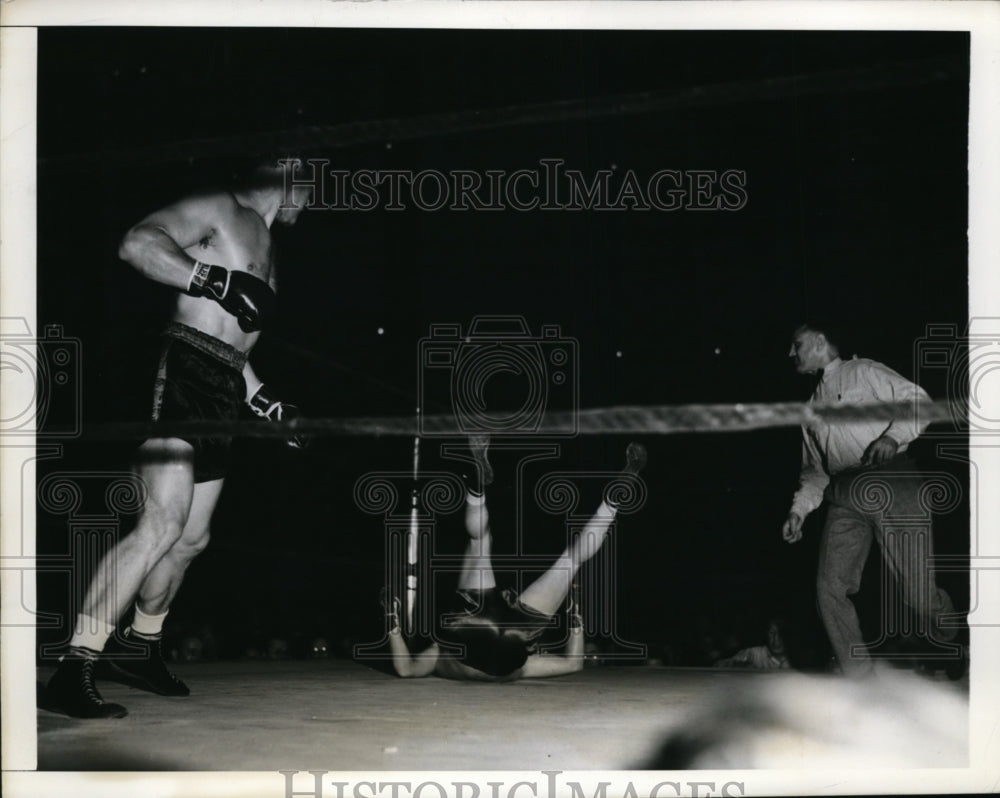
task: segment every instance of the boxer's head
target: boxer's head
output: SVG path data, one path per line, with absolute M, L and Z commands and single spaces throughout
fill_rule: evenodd
M 274 222 L 286 225 L 294 224 L 303 210 L 313 203 L 316 192 L 316 181 L 323 179 L 320 170 L 297 156 L 284 155 L 279 157 L 265 159 L 256 164 L 249 174 L 245 186 L 246 191 L 276 193 L 281 199 Z
M 471 618 L 458 621 L 448 626 L 448 639 L 464 647 L 464 655 L 461 660 L 464 664 L 497 678 L 509 676 L 522 667 L 528 658 L 528 647 L 524 636 L 513 630 L 501 630 L 495 623 Z

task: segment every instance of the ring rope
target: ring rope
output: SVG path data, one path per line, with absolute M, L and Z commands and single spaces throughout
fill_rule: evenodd
M 676 434 L 688 432 L 729 432 L 808 425 L 818 422 L 837 424 L 871 420 L 919 420 L 920 424 L 948 421 L 960 427 L 967 425 L 968 411 L 966 403 L 953 401 L 932 402 L 872 403 L 852 405 L 789 403 L 692 404 L 651 406 L 624 406 L 541 413 L 536 424 L 520 424 L 516 430 L 502 426 L 503 415 L 483 416 L 483 423 L 460 423 L 453 414 L 393 417 L 302 418 L 279 422 L 261 420 L 157 422 L 111 422 L 93 425 L 78 433 L 68 433 L 62 437 L 94 440 L 137 439 L 218 435 L 253 438 L 287 438 L 295 434 L 334 436 L 464 436 L 472 432 L 487 432 L 507 436 L 565 436 L 631 433 L 654 434 Z
M 46 172 L 68 173 L 113 168 L 141 168 L 201 158 L 210 159 L 259 156 L 280 151 L 293 151 L 302 154 L 387 141 L 399 142 L 439 136 L 652 112 L 771 101 L 791 95 L 799 99 L 809 95 L 842 94 L 851 91 L 876 91 L 967 79 L 967 63 L 953 57 L 930 57 L 871 66 L 836 69 L 807 74 L 741 80 L 663 91 L 636 92 L 596 98 L 546 102 L 322 125 L 301 126 L 295 129 L 245 133 L 238 136 L 204 137 L 132 148 L 91 152 L 47 155 L 39 159 L 39 165 Z

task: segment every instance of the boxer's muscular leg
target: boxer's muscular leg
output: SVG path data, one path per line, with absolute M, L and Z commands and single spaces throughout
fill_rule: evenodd
M 147 492 L 147 498 L 135 529 L 119 542 L 100 564 L 83 604 L 83 615 L 113 626 L 123 614 L 148 576 L 180 539 L 188 520 L 194 492 L 192 446 L 178 439 L 149 440 L 140 448 L 138 474 Z
M 223 486 L 224 479 L 195 484 L 189 514 L 181 536 L 157 563 L 143 581 L 139 590 L 137 606 L 145 614 L 156 615 L 166 613 L 183 580 L 187 568 L 194 558 L 204 550 L 210 540 L 210 521 Z
M 466 497 L 465 524 L 469 539 L 464 552 L 462 570 L 459 576 L 458 589 L 478 591 L 494 588 L 496 584 L 491 559 L 491 534 L 488 509 L 485 502 L 484 487 L 493 481 L 493 473 L 488 458 L 489 436 L 470 436 L 469 443 L 476 465 L 476 474 L 468 478 L 468 492 Z
M 521 593 L 520 600 L 522 604 L 547 616 L 553 616 L 567 596 L 574 577 L 582 564 L 594 556 L 603 544 L 616 511 L 606 503 L 602 502 L 595 514 L 582 531 L 551 567 Z
M 147 497 L 136 528 L 118 543 L 100 564 L 85 597 L 81 615 L 77 620 L 70 650 L 61 660 L 42 697 L 43 708 L 82 718 L 101 718 L 122 717 L 128 713 L 124 706 L 104 701 L 96 687 L 95 657 L 104 647 L 117 622 L 149 573 L 180 537 L 188 518 L 193 492 L 192 447 L 177 439 L 150 440 L 141 447 L 138 473 L 147 492 Z
M 188 565 L 208 545 L 210 520 L 223 485 L 223 479 L 194 484 L 189 513 L 181 535 L 156 563 L 141 584 L 132 625 L 126 630 L 123 643 L 116 642 L 108 646 L 107 668 L 104 675 L 138 688 L 168 696 L 185 696 L 190 694 L 189 688 L 166 667 L 161 650 L 162 625 L 170 604 L 181 584 Z
M 582 564 L 594 556 L 604 543 L 610 526 L 615 517 L 617 509 L 607 502 L 603 502 L 582 531 L 550 568 L 521 593 L 520 600 L 522 604 L 548 616 L 553 616 L 568 594 L 572 581 Z M 637 476 L 645 465 L 647 456 L 643 445 L 632 442 L 626 449 L 626 463 L 623 473 Z
M 458 582 L 458 589 L 478 591 L 492 589 L 496 584 L 491 559 L 491 544 L 492 540 L 489 523 L 489 515 L 484 496 L 469 492 L 466 498 L 466 512 L 465 516 L 466 528 L 469 536 L 463 558 L 463 563 Z

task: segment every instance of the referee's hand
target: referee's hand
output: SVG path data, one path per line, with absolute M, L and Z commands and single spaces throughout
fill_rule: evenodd
M 802 524 L 803 520 L 799 514 L 794 512 L 790 512 L 782 528 L 782 535 L 785 541 L 789 543 L 794 543 L 799 541 L 802 536 Z
M 862 465 L 877 465 L 885 462 L 893 458 L 897 454 L 898 448 L 898 443 L 892 438 L 886 435 L 883 435 L 873 441 L 863 455 L 862 460 Z

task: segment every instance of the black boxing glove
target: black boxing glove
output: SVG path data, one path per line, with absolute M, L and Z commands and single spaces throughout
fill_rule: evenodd
M 262 384 L 247 402 L 250 409 L 256 416 L 272 421 L 288 421 L 300 417 L 299 410 L 295 405 L 279 401 L 269 391 L 266 386 Z M 307 447 L 310 441 L 309 436 L 302 434 L 296 434 L 286 440 L 289 446 L 299 449 Z
M 276 296 L 266 282 L 245 272 L 228 270 L 222 266 L 202 264 L 196 261 L 192 273 L 187 292 L 193 296 L 203 296 L 214 300 L 229 313 L 237 318 L 240 328 L 246 333 L 259 331 L 273 314 L 276 301 Z

